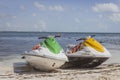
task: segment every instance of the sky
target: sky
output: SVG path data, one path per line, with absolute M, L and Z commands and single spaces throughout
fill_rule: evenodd
M 0 0 L 0 31 L 32 31 L 59 32 L 111 32 L 120 33 L 120 0 Z

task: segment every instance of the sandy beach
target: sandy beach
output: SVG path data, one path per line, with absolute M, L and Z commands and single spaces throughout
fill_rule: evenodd
M 33 70 L 24 71 L 23 73 L 23 71 L 19 72 L 16 73 L 14 69 L 14 67 L 10 66 L 9 67 L 3 66 L 0 67 L 0 80 L 120 80 L 120 64 L 104 64 L 96 68 L 90 69 L 76 68 L 62 69 L 58 69 L 54 71 L 50 72 L 44 72 Z

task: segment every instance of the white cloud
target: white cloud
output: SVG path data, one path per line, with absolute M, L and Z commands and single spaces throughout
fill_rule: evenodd
M 64 11 L 64 10 L 63 6 L 59 5 L 47 5 L 47 6 L 38 2 L 34 2 L 34 6 L 40 10 L 45 10 L 49 11 L 47 10 L 52 11 Z
M 91 8 L 96 12 L 119 12 L 119 8 L 116 4 L 112 3 L 104 3 L 102 4 L 97 4 Z
M 64 11 L 64 8 L 60 5 L 56 5 L 54 6 L 49 6 L 49 10 L 54 11 Z
M 120 13 L 116 13 L 112 14 L 110 17 L 109 15 L 109 19 L 113 21 L 114 22 L 120 22 Z
M 34 2 L 34 6 L 39 9 L 41 10 L 45 10 L 46 9 L 45 5 L 41 4 L 38 2 Z

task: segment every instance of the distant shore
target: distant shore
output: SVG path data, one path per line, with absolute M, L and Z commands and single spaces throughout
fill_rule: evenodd
M 104 64 L 96 68 L 90 69 L 84 69 L 76 68 L 62 69 L 58 69 L 54 71 L 50 72 L 46 72 L 36 71 L 35 70 L 31 71 L 16 73 L 15 73 L 13 68 L 15 67 L 10 66 L 12 67 L 8 66 L 1 66 L 0 69 L 0 80 L 119 80 L 120 78 L 120 64 Z

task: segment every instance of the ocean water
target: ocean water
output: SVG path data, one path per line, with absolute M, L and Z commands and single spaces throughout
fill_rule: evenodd
M 21 55 L 24 51 L 28 51 L 31 50 L 34 45 L 39 43 L 40 42 L 44 40 L 39 40 L 38 37 L 43 36 L 53 35 L 57 34 L 61 34 L 61 37 L 56 39 L 58 40 L 58 41 L 64 49 L 65 51 L 68 44 L 76 44 L 80 42 L 76 42 L 76 39 L 78 39 L 82 37 L 87 37 L 85 36 L 94 35 L 92 34 L 96 35 L 95 38 L 96 39 L 101 42 L 102 42 L 103 45 L 109 50 L 112 55 L 112 57 L 105 63 L 120 63 L 119 60 L 120 62 L 120 33 L 82 33 L 76 32 L 78 33 L 72 32 L 73 33 L 67 32 L 0 32 L 0 64 L 4 65 L 8 65 L 5 63 L 8 63 L 21 60 Z

